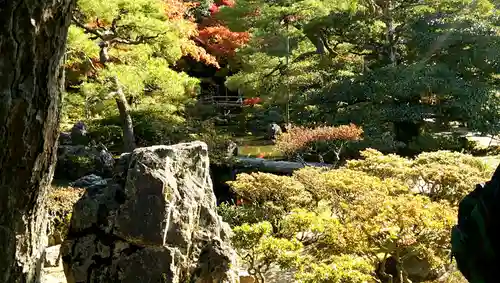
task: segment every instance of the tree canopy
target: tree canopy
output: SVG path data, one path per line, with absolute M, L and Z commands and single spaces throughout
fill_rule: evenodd
M 235 204 L 222 203 L 219 212 L 233 227 L 233 241 L 241 258 L 259 282 L 266 282 L 266 273 L 275 267 L 292 272 L 299 282 L 421 282 L 435 280 L 449 270 L 449 231 L 453 225 L 460 200 L 491 174 L 491 169 L 480 160 L 463 152 L 479 152 L 459 131 L 475 131 L 488 135 L 497 135 L 500 129 L 500 21 L 497 2 L 490 0 L 199 0 L 113 0 L 106 2 L 79 0 L 69 32 L 65 66 L 67 73 L 63 129 L 80 120 L 89 124 L 91 138 L 106 145 L 116 153 L 133 150 L 135 146 L 166 144 L 200 139 L 208 143 L 212 164 L 234 167 L 232 156 L 251 142 L 257 143 L 257 158 L 272 157 L 297 163 L 320 162 L 329 168 L 303 168 L 288 176 L 259 172 L 235 174 L 213 166 L 213 177 L 223 179 L 228 176 L 230 192 L 238 197 Z M 262 153 L 260 148 L 271 148 L 273 152 Z
M 289 94 L 294 122 L 310 124 L 318 121 L 336 124 L 355 123 L 361 125 L 373 138 L 385 136 L 386 147 L 397 147 L 399 141 L 407 145 L 426 129 L 427 121 L 433 121 L 431 127 L 448 127 L 450 121 L 466 122 L 471 129 L 488 133 L 496 130 L 498 118 L 498 106 L 499 38 L 498 14 L 491 1 L 251 1 L 239 0 L 234 7 L 220 11 L 222 17 L 233 30 L 251 30 L 252 40 L 239 54 L 243 62 L 241 71 L 227 79 L 228 87 L 241 90 L 248 96 L 257 95 L 268 98 L 267 103 L 285 105 Z

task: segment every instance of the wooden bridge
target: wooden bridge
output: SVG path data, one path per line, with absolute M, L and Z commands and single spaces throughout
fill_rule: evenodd
M 222 96 L 218 95 L 214 96 L 215 95 L 205 95 L 201 97 L 200 98 L 200 102 L 203 104 L 209 104 L 213 105 L 217 107 L 225 108 L 240 107 L 244 107 L 243 101 L 243 97 L 241 96 L 222 95 Z
M 243 96 L 233 92 L 229 92 L 226 87 L 222 87 L 214 82 L 211 78 L 202 79 L 204 85 L 202 93 L 198 99 L 199 102 L 206 105 L 212 105 L 218 108 L 227 109 L 241 108 L 246 105 L 243 104 L 244 97 Z

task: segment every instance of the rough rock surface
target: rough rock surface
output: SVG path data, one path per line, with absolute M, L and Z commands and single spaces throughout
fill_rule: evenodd
M 115 163 L 112 154 L 102 145 L 93 146 L 73 145 L 60 145 L 58 148 L 58 155 L 56 168 L 54 178 L 57 179 L 76 180 L 86 175 L 95 174 L 104 177 L 110 177 L 112 174 L 114 163 Z
M 61 132 L 58 139 L 59 145 L 71 145 L 71 133 Z
M 193 142 L 171 146 L 158 146 L 136 149 L 133 153 L 122 155 L 116 167 L 115 180 L 106 187 L 89 188 L 86 193 L 75 206 L 68 235 L 61 249 L 64 268 L 69 283 L 84 282 L 167 282 L 172 283 L 237 282 L 237 269 L 236 254 L 229 244 L 230 228 L 216 213 L 216 202 L 209 173 L 209 163 L 206 143 Z
M 269 126 L 268 133 L 269 139 L 274 141 L 275 140 L 279 137 L 278 136 L 282 134 L 282 130 L 280 126 L 278 124 L 274 123 L 273 123 Z
M 87 135 L 87 126 L 81 121 L 79 121 L 72 127 L 71 132 L 71 141 L 73 145 L 86 145 L 88 144 L 90 140 L 88 136 Z
M 81 120 L 74 125 L 73 126 L 70 132 L 61 132 L 58 139 L 59 145 L 88 145 L 90 141 L 90 139 L 88 135 L 87 127 Z
M 92 174 L 80 178 L 75 181 L 70 183 L 70 187 L 71 186 L 79 188 L 91 188 L 97 186 L 106 186 L 108 180 L 94 174 Z
M 60 245 L 56 245 L 56 246 L 47 247 L 45 250 L 44 259 L 44 267 L 56 267 L 59 265 L 60 259 Z

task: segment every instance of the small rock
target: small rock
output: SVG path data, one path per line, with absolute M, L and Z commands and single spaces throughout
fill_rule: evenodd
M 47 247 L 45 250 L 44 267 L 55 267 L 59 266 L 60 258 L 60 245 L 56 245 L 56 246 Z
M 426 281 L 429 276 L 430 274 L 431 276 L 432 266 L 427 260 L 421 259 L 415 256 L 410 256 L 405 259 L 403 263 L 404 269 L 408 274 L 409 278 L 414 282 L 421 282 Z
M 101 177 L 94 174 L 92 174 L 83 177 L 69 184 L 73 187 L 82 188 L 88 188 L 98 186 L 105 186 L 107 185 L 107 181 Z
M 280 126 L 277 124 L 276 123 L 272 123 L 269 128 L 269 139 L 274 141 L 275 140 L 276 140 L 278 136 L 282 134 L 282 130 Z
M 59 136 L 59 144 L 62 145 L 71 145 L 71 136 L 70 134 L 65 132 L 61 132 Z
M 230 141 L 227 142 L 226 156 L 226 160 L 228 160 L 238 155 L 238 146 L 235 142 L 230 140 Z
M 73 145 L 86 145 L 89 143 L 89 139 L 87 135 L 87 128 L 85 124 L 81 121 L 80 121 L 75 124 L 71 130 L 71 141 Z

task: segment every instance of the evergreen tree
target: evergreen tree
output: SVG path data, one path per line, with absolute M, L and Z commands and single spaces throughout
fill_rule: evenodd
M 101 113 L 106 110 L 115 112 L 106 106 L 110 98 L 114 98 L 122 122 L 125 151 L 133 150 L 135 145 L 132 120 L 130 114 L 130 108 L 141 109 L 155 107 L 171 115 L 183 111 L 185 105 L 194 99 L 198 91 L 198 80 L 180 72 L 175 71 L 171 68 L 181 56 L 190 56 L 197 60 L 216 65 L 216 59 L 190 39 L 197 34 L 196 24 L 185 16 L 189 7 L 181 1 L 139 0 L 116 0 L 103 3 L 93 0 L 80 0 L 73 21 L 74 25 L 70 31 L 69 67 L 75 69 L 77 74 L 83 75 L 79 89 L 80 93 L 88 102 L 89 108 Z
M 0 282 L 33 283 L 40 281 L 40 268 L 43 264 L 47 225 L 46 200 L 54 169 L 56 155 L 61 102 L 61 86 L 64 78 L 62 67 L 65 46 L 74 3 L 70 0 L 52 1 L 29 1 L 11 0 L 2 2 L 0 10 L 0 49 L 3 53 L 0 57 L 0 122 L 2 126 L 0 130 L 0 215 Z
M 239 89 L 249 96 L 260 95 L 267 97 L 268 105 L 281 104 L 283 113 L 290 95 L 293 122 L 308 124 L 322 122 L 341 124 L 352 122 L 362 125 L 371 145 L 393 150 L 399 145 L 407 147 L 426 131 L 433 132 L 447 128 L 452 120 L 466 123 L 470 128 L 489 133 L 498 128 L 498 75 L 500 66 L 498 13 L 490 1 L 398 1 L 394 0 L 380 1 L 248 1 L 242 0 L 232 9 L 220 13 L 233 30 L 250 30 L 252 35 L 251 44 L 239 53 L 244 63 L 242 71 L 228 79 L 227 85 L 234 89 Z M 378 144 L 372 143 L 377 138 Z M 242 17 L 246 20 L 235 20 Z M 435 121 L 428 125 L 429 120 Z

